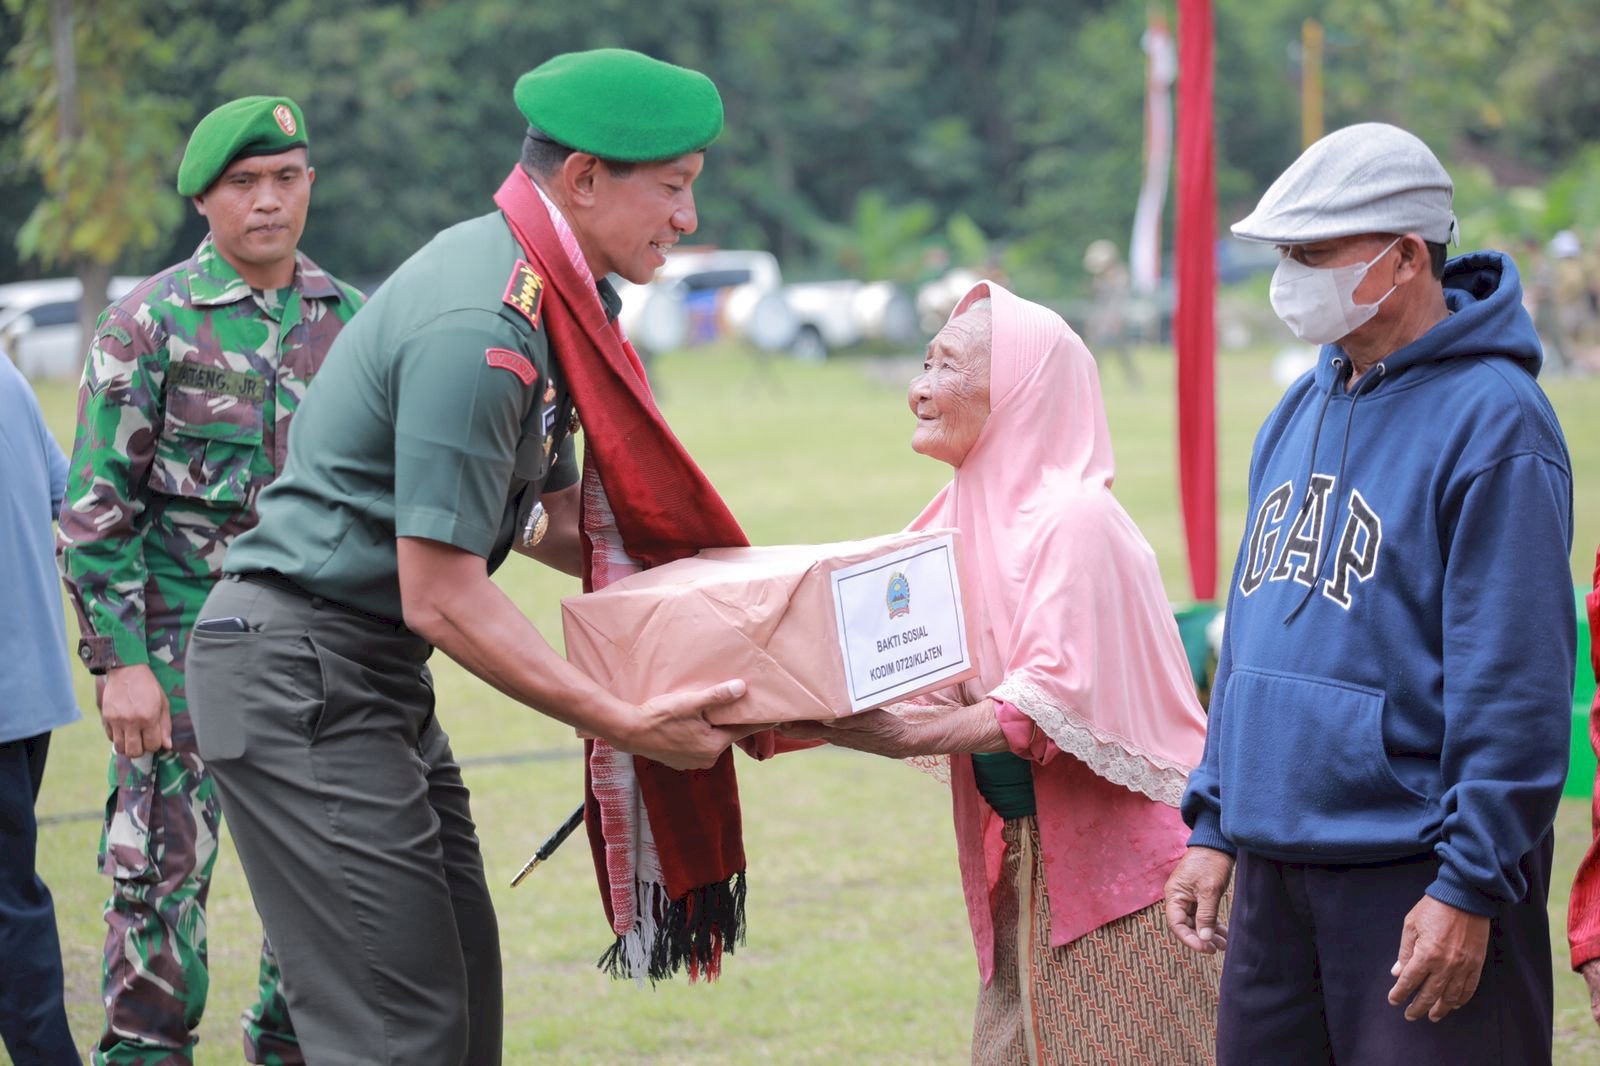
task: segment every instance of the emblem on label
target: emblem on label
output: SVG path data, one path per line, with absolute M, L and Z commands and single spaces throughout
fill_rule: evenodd
M 908 615 L 910 610 L 910 588 L 908 580 L 902 572 L 895 571 L 890 576 L 886 592 L 886 605 L 888 609 L 888 616 L 892 619 Z
M 286 105 L 280 104 L 274 108 L 273 115 L 280 129 L 288 136 L 294 136 L 297 131 L 297 126 L 292 112 Z
M 485 351 L 488 366 L 509 370 L 514 374 L 526 385 L 532 385 L 538 377 L 538 372 L 530 360 L 522 353 L 502 348 L 490 348 Z
M 502 300 L 528 320 L 536 330 L 539 324 L 538 318 L 544 282 L 525 260 L 518 259 Z

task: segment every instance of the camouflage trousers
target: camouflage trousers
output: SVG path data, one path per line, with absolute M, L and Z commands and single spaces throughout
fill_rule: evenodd
M 190 1066 L 209 987 L 206 905 L 221 827 L 221 805 L 214 780 L 194 748 L 182 671 L 192 610 L 146 619 L 151 639 L 151 666 L 172 707 L 174 748 L 134 759 L 112 755 L 99 866 L 114 884 L 103 914 L 108 928 L 101 981 L 107 1023 L 91 1060 L 98 1066 Z M 273 1066 L 297 1066 L 305 1061 L 290 1023 L 276 960 L 263 940 L 256 1000 L 242 1015 L 244 1061 Z

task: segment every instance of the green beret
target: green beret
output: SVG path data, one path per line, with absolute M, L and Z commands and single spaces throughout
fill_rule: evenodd
M 248 96 L 225 103 L 205 116 L 195 128 L 188 142 L 178 172 L 177 191 L 184 196 L 201 195 L 234 160 L 243 157 L 274 154 L 309 144 L 300 108 L 288 97 Z
M 722 132 L 723 104 L 715 85 L 703 74 L 624 49 L 603 49 L 558 55 L 517 79 L 513 94 L 516 105 L 531 125 L 556 143 L 616 162 L 645 162 L 669 159 L 705 148 Z

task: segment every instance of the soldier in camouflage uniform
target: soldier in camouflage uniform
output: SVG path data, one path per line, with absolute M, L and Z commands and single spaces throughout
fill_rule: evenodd
M 114 746 L 99 865 L 115 886 L 107 903 L 103 987 L 107 1018 L 94 1063 L 189 1064 L 208 990 L 206 900 L 220 832 L 221 807 L 215 786 L 198 753 L 187 710 L 184 671 L 188 635 L 234 537 L 255 524 L 255 496 L 283 468 L 291 419 L 334 339 L 362 303 L 360 292 L 326 273 L 297 251 L 313 181 L 302 116 L 287 98 L 250 97 L 228 103 L 201 120 L 185 152 L 177 186 L 209 220 L 211 232 L 190 259 L 146 280 L 103 314 L 86 362 L 59 544 L 63 572 L 81 623 L 80 658 L 99 679 L 102 722 Z M 269 947 L 263 943 L 258 1001 L 243 1014 L 245 1058 L 252 1063 L 302 1063 Z

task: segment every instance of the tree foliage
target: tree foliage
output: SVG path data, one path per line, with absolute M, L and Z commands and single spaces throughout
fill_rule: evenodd
M 38 173 L 46 194 L 32 205 L 16 236 L 20 251 L 47 264 L 116 263 L 130 249 L 147 248 L 163 240 L 181 215 L 183 204 L 172 195 L 165 171 L 193 105 L 187 99 L 158 92 L 142 75 L 145 70 L 171 69 L 176 59 L 172 47 L 145 16 L 153 10 L 110 0 L 77 0 L 71 26 L 77 73 L 77 98 L 68 104 L 62 93 L 52 42 L 52 0 L 4 0 L 19 34 L 7 57 L 8 75 L 0 92 L 0 109 L 18 121 L 20 155 Z M 77 119 L 74 135 L 62 135 L 62 106 L 75 107 Z
M 793 274 L 843 272 L 910 278 L 932 259 L 999 260 L 1015 282 L 1046 298 L 1080 282 L 1083 247 L 1103 236 L 1125 246 L 1142 169 L 1143 34 L 1150 8 L 1130 0 L 779 0 L 755 5 L 722 0 L 598 0 L 582 5 L 527 4 L 525 0 L 73 0 L 95 13 L 78 27 L 84 91 L 95 95 L 92 136 L 73 154 L 53 141 L 48 47 L 38 34 L 49 0 L 0 0 L 20 34 L 8 57 L 0 146 L 19 142 L 47 197 L 10 196 L 0 207 L 0 237 L 34 211 L 21 239 L 31 255 L 106 253 L 128 272 L 154 269 L 185 255 L 205 230 L 192 213 L 172 237 L 184 207 L 171 190 L 184 129 L 195 117 L 236 94 L 288 92 L 304 106 L 318 177 L 305 247 L 332 270 L 361 279 L 378 279 L 444 225 L 489 209 L 489 197 L 516 157 L 522 125 L 509 96 L 515 77 L 552 54 L 581 47 L 628 46 L 708 72 L 723 92 L 728 122 L 698 186 L 702 242 L 774 250 Z M 1313 14 L 1326 26 L 1328 127 L 1378 117 L 1416 129 L 1458 170 L 1471 158 L 1515 162 L 1535 185 L 1577 166 L 1600 135 L 1600 83 L 1588 76 L 1600 54 L 1590 0 L 1313 0 L 1215 0 L 1219 215 L 1223 224 L 1240 216 L 1300 149 L 1298 44 L 1302 19 Z M 1525 214 L 1535 228 L 1572 223 L 1554 217 L 1568 205 L 1588 211 L 1580 178 L 1571 178 Z M 26 190 L 31 179 L 0 164 L 0 188 Z

